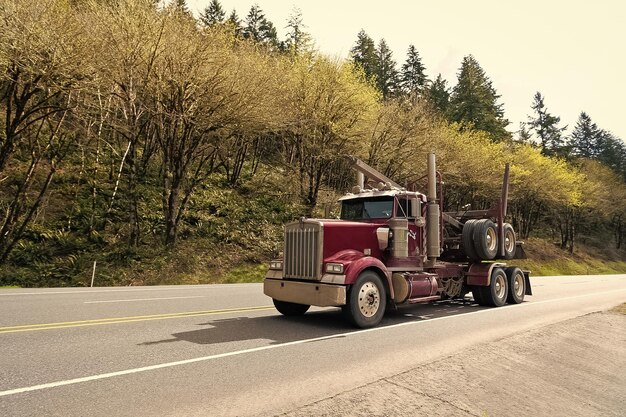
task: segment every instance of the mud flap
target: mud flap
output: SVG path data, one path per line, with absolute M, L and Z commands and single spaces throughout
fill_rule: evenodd
M 525 295 L 531 295 L 532 297 L 532 291 L 530 281 L 529 275 L 530 277 L 530 271 L 522 271 L 524 275 L 526 285 L 525 288 Z

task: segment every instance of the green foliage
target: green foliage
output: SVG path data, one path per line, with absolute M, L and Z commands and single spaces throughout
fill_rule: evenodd
M 384 99 L 387 99 L 391 97 L 399 91 L 400 81 L 399 74 L 396 68 L 396 64 L 391 50 L 384 39 L 381 39 L 378 44 L 375 50 L 376 62 L 375 77 L 376 75 L 376 84 Z
M 509 138 L 510 134 L 505 129 L 509 122 L 504 116 L 503 105 L 497 102 L 500 97 L 497 93 L 490 80 L 472 55 L 464 57 L 459 71 L 457 84 L 452 90 L 449 113 L 450 120 L 475 129 L 485 131 L 491 136 L 492 140 L 499 141 Z
M 224 22 L 225 16 L 225 12 L 219 0 L 212 0 L 209 4 L 200 15 L 199 19 L 202 24 L 207 27 L 222 23 Z
M 376 80 L 377 64 L 376 47 L 372 38 L 362 29 L 358 34 L 356 43 L 350 51 L 350 55 L 352 60 L 356 66 L 363 70 L 365 77 L 369 80 Z
M 563 131 L 568 127 L 559 127 L 560 117 L 552 115 L 548 110 L 544 103 L 544 98 L 539 91 L 534 96 L 532 107 L 534 113 L 534 117 L 529 117 L 528 126 L 538 137 L 540 141 L 541 150 L 544 155 L 555 156 L 563 156 L 567 154 L 567 150 L 564 147 Z
M 626 239 L 626 147 L 620 139 L 596 126 L 583 113 L 569 143 L 573 150 L 569 160 L 552 157 L 564 154 L 558 117 L 548 114 L 540 94 L 535 105 L 538 116 L 519 132 L 521 143 L 509 141 L 502 105 L 492 83 L 472 56 L 465 57 L 452 93 L 441 75 L 428 84 L 419 54 L 411 45 L 400 78 L 391 51 L 383 39 L 377 46 L 363 30 L 359 33 L 348 63 L 315 52 L 297 9 L 287 23 L 286 51 L 277 39 L 275 27 L 255 4 L 242 25 L 234 9 L 228 20 L 218 0 L 212 0 L 197 23 L 180 0 L 158 9 L 151 0 L 121 0 L 113 2 L 84 2 L 78 8 L 63 0 L 49 0 L 44 8 L 35 2 L 8 0 L 0 5 L 5 24 L 0 27 L 0 178 L 0 285 L 33 286 L 88 286 L 96 262 L 96 285 L 126 285 L 260 281 L 267 261 L 281 249 L 283 224 L 303 216 L 322 216 L 336 198 L 352 186 L 354 175 L 345 155 L 357 155 L 397 182 L 420 188 L 427 152 L 436 151 L 445 182 L 444 209 L 456 210 L 468 203 L 475 209 L 489 209 L 499 197 L 503 164 L 511 163 L 510 220 L 521 237 L 538 236 L 556 242 L 566 259 L 575 259 L 590 247 L 605 247 L 607 263 L 622 256 Z M 546 139 L 542 151 L 526 143 L 531 131 Z M 575 271 L 565 259 L 559 266 L 540 259 L 548 269 Z M 591 258 L 605 256 L 595 252 L 584 263 L 600 270 Z
M 442 115 L 446 115 L 449 111 L 450 99 L 450 91 L 447 85 L 447 81 L 443 78 L 441 74 L 438 74 L 437 78 L 427 87 L 424 95 L 426 100 L 433 109 Z
M 425 71 L 425 67 L 417 50 L 414 45 L 410 45 L 407 52 L 407 57 L 405 62 L 402 66 L 400 78 L 403 91 L 410 96 L 416 97 L 421 94 L 428 84 L 428 80 Z

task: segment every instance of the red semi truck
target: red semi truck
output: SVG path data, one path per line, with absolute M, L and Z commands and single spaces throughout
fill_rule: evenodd
M 441 176 L 436 170 L 434 153 L 428 156 L 428 190 L 426 195 L 405 189 L 358 159 L 354 159 L 358 185 L 341 199 L 341 219 L 302 219 L 285 225 L 283 257 L 271 261 L 264 283 L 264 293 L 273 299 L 274 305 L 280 313 L 290 316 L 303 314 L 312 306 L 341 307 L 344 315 L 355 326 L 363 328 L 376 326 L 381 320 L 386 309 L 400 305 L 463 297 L 471 291 L 477 304 L 497 307 L 509 303 L 521 303 L 526 295 L 532 295 L 528 272 L 501 261 L 525 256 L 511 225 L 505 222 L 508 188 L 508 165 L 505 170 L 501 199 L 491 210 L 467 210 L 456 212 L 442 212 L 443 193 Z

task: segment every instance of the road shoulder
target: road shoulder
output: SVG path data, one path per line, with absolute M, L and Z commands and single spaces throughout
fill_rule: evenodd
M 626 315 L 613 311 L 591 314 L 515 335 L 487 344 L 482 344 L 468 350 L 308 405 L 282 415 L 291 417 L 318 416 L 384 416 L 407 415 L 445 416 L 456 415 L 487 416 L 536 415 L 567 416 L 620 416 L 626 408 L 626 336 Z

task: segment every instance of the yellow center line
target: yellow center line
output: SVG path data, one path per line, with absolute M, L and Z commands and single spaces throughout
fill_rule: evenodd
M 252 307 L 212 310 L 170 313 L 151 315 L 110 318 L 97 319 L 77 321 L 48 323 L 0 327 L 0 333 L 11 333 L 66 328 L 90 326 L 147 321 L 201 316 L 224 314 L 242 312 L 261 311 L 273 309 L 273 306 L 259 306 Z

